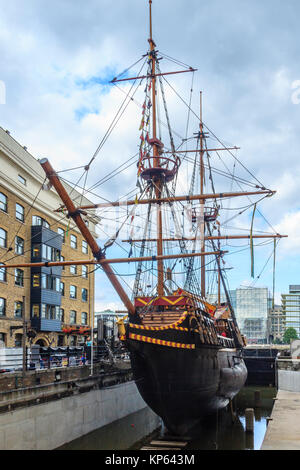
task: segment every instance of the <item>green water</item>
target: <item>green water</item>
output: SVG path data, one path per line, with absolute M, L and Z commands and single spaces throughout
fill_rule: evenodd
M 206 419 L 193 434 L 185 450 L 259 450 L 262 444 L 267 428 L 267 419 L 271 414 L 277 389 L 268 387 L 252 387 L 244 387 L 234 400 L 233 405 L 233 414 L 229 408 L 218 413 Z M 254 433 L 245 432 L 245 408 L 253 408 L 255 420 L 254 423 Z M 260 398 L 260 402 L 255 403 L 255 392 L 259 392 Z M 162 431 L 159 435 L 163 435 Z

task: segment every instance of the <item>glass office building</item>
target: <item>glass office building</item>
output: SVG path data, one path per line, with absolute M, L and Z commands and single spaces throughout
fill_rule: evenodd
M 236 289 L 236 315 L 238 323 L 242 333 L 246 336 L 248 342 L 265 343 L 268 335 L 267 330 L 268 315 L 269 301 L 268 288 L 240 288 Z
M 270 301 L 268 289 L 264 287 L 258 288 L 243 288 L 241 287 L 235 290 L 230 290 L 229 294 L 239 327 L 243 335 L 245 335 L 248 342 L 257 343 L 268 343 L 268 313 L 270 305 Z M 216 294 L 212 294 L 207 297 L 208 302 L 215 303 L 217 299 Z M 226 302 L 225 296 L 221 295 L 221 302 Z
M 289 294 L 282 294 L 282 311 L 285 317 L 285 325 L 286 329 L 291 327 L 295 329 L 297 332 L 298 337 L 300 337 L 300 285 L 289 285 Z

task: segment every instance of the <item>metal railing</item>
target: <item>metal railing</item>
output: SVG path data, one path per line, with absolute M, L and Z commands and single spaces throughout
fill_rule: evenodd
M 25 370 L 36 370 L 82 366 L 96 364 L 103 361 L 112 364 L 119 360 L 128 359 L 126 352 L 120 343 L 114 343 L 104 340 L 96 345 L 90 346 L 84 345 L 80 346 L 58 347 L 40 347 L 35 345 L 31 348 L 27 348 L 26 355 L 25 364 L 23 364 L 24 360 L 23 352 L 22 348 L 0 348 L 0 374 L 20 371 Z

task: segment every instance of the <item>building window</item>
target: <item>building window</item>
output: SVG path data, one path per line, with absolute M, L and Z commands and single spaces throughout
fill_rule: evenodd
M 7 232 L 3 229 L 0 228 L 0 247 L 5 248 L 7 247 Z
M 21 220 L 19 221 L 24 222 L 24 217 L 25 219 L 24 215 L 25 211 L 23 206 L 17 203 L 16 204 L 16 219 Z
M 87 325 L 87 314 L 86 312 L 82 312 L 81 315 L 81 324 L 83 325 Z
M 77 287 L 73 285 L 70 285 L 70 298 L 75 299 L 77 298 Z
M 41 318 L 52 320 L 56 320 L 55 319 L 59 320 L 60 318 L 60 307 L 55 305 L 43 304 L 41 306 Z
M 18 174 L 18 178 L 19 182 L 26 186 L 26 180 L 23 176 L 19 175 Z
M 15 336 L 15 347 L 21 347 L 22 345 L 22 339 L 23 335 L 19 333 L 18 332 Z
M 6 299 L 2 298 L 0 298 L 0 316 L 5 316 L 6 314 Z
M 35 258 L 39 258 L 40 256 L 40 250 L 41 246 L 38 244 L 33 244 L 32 249 L 32 257 Z
M 77 237 L 75 235 L 71 235 L 70 238 L 70 244 L 71 248 L 76 249 L 77 249 Z
M 87 254 L 88 252 L 88 245 L 86 241 L 84 239 L 82 242 L 82 253 L 83 253 Z
M 52 261 L 52 247 L 51 247 L 47 245 L 43 244 L 41 246 L 42 254 L 42 258 L 47 260 Z
M 62 308 L 60 308 L 59 315 L 59 320 L 62 322 L 64 322 L 64 309 Z
M 42 226 L 48 228 L 50 228 L 50 226 L 48 222 L 44 219 L 42 217 L 38 216 L 34 215 L 36 216 L 32 216 L 32 225 L 35 226 Z
M 7 278 L 6 273 L 6 269 L 2 268 L 0 268 L 0 281 L 2 282 L 6 282 Z
M 65 233 L 64 229 L 63 229 L 59 227 L 57 230 L 58 234 L 61 235 L 62 239 L 62 243 L 65 243 Z
M 41 284 L 41 288 L 44 289 L 48 289 L 48 282 L 47 278 L 48 278 L 47 274 L 43 273 L 41 273 L 40 276 L 41 282 L 40 280 Z
M 86 288 L 82 288 L 82 301 L 87 301 L 88 299 L 88 290 Z
M 65 261 L 65 257 L 61 255 L 60 256 L 60 261 L 63 262 Z M 62 270 L 65 270 L 65 266 L 62 266 Z
M 18 268 L 16 268 L 15 271 L 15 285 L 22 287 L 24 286 L 24 271 Z
M 21 237 L 17 236 L 16 235 L 15 242 L 15 253 L 20 255 L 24 254 L 24 241 Z
M 60 346 L 64 346 L 64 336 L 62 335 L 58 335 L 58 340 L 57 345 Z
M 14 316 L 17 317 L 21 318 L 22 316 L 23 306 L 23 302 L 17 301 L 16 301 L 14 305 Z
M 76 346 L 77 341 L 77 337 L 75 336 L 71 336 L 70 339 L 70 346 Z
M 32 287 L 40 287 L 40 275 L 38 274 L 33 274 L 32 279 Z
M 59 292 L 60 294 L 61 290 L 61 282 L 59 277 L 55 277 L 53 283 L 53 287 L 55 288 L 56 292 Z
M 33 287 L 41 287 L 42 289 L 46 289 L 55 291 L 61 293 L 62 285 L 60 284 L 62 284 L 59 277 L 48 275 L 44 273 L 40 273 L 42 274 L 34 274 L 32 279 L 33 279 L 32 283 Z
M 61 256 L 60 254 L 60 250 L 44 244 L 42 244 L 41 247 L 41 257 L 49 261 L 59 261 Z
M 74 275 L 78 274 L 77 273 L 77 265 L 71 265 L 70 268 L 70 273 Z
M 88 277 L 88 267 L 86 265 L 82 265 L 82 277 L 87 279 Z
M 76 324 L 76 311 L 72 310 L 70 312 L 70 324 Z
M 32 306 L 32 318 L 38 318 L 39 316 L 39 305 L 37 304 L 33 305 Z
M 0 344 L 2 341 L 5 347 L 6 344 L 6 334 L 1 332 L 0 333 Z
M 62 296 L 66 295 L 65 294 L 65 286 L 64 282 L 60 281 L 60 291 Z
M 5 194 L 1 193 L 0 194 L 0 209 L 5 212 L 7 212 L 7 196 Z

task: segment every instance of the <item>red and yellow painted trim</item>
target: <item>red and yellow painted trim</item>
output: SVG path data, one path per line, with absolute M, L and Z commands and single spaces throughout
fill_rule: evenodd
M 136 307 L 153 305 L 154 306 L 158 305 L 163 306 L 171 306 L 178 305 L 182 306 L 189 305 L 193 305 L 192 299 L 186 296 L 182 295 L 178 296 L 179 295 L 175 295 L 171 296 L 154 297 L 139 297 L 135 298 L 135 305 Z
M 178 327 L 179 326 L 174 326 L 174 324 L 167 325 L 162 327 L 154 327 L 141 325 L 135 324 L 130 323 L 129 326 L 132 328 L 137 329 L 141 329 L 151 331 L 158 331 L 170 329 L 174 329 L 187 332 L 189 331 L 188 328 Z
M 184 331 L 189 331 L 188 328 L 179 327 L 178 325 L 180 325 L 186 318 L 189 312 L 185 311 L 181 317 L 175 322 L 171 324 L 159 327 L 154 327 L 130 323 L 129 326 L 132 328 L 137 329 L 141 329 L 151 331 L 158 331 L 170 329 L 174 329 Z
M 187 349 L 195 349 L 195 344 L 187 344 L 168 341 L 152 338 L 146 336 L 138 335 L 131 333 L 129 333 L 129 338 L 135 340 L 154 344 L 176 348 Z

